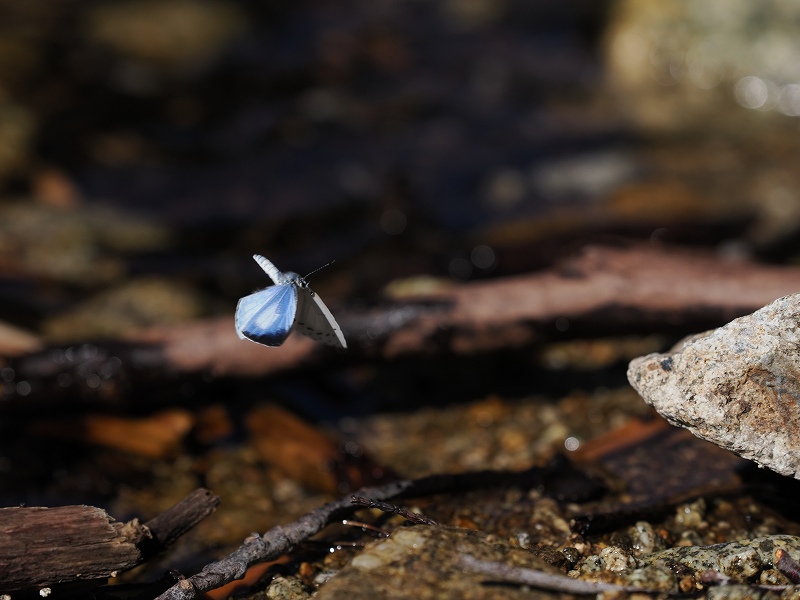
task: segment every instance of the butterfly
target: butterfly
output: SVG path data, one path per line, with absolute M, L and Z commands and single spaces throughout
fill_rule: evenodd
M 315 340 L 333 346 L 346 348 L 347 344 L 340 328 L 330 311 L 304 278 L 293 272 L 282 273 L 265 256 L 253 255 L 255 260 L 275 284 L 240 299 L 237 305 L 235 316 L 235 325 L 238 336 L 263 345 L 275 347 L 282 345 L 293 328 Z

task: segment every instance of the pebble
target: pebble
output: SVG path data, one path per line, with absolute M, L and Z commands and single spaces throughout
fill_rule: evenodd
M 752 314 L 737 319 L 715 330 L 687 338 L 665 354 L 656 353 L 634 359 L 629 365 L 628 379 L 639 394 L 672 424 L 689 429 L 693 434 L 784 475 L 800 478 L 800 353 L 800 293 L 780 298 Z

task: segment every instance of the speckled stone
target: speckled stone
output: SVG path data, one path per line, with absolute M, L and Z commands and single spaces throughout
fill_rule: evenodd
M 674 570 L 676 565 L 681 565 L 699 573 L 710 569 L 739 581 L 752 581 L 763 570 L 772 568 L 775 550 L 782 549 L 791 556 L 800 556 L 800 538 L 793 536 L 776 535 L 707 546 L 675 547 L 660 551 L 643 558 L 642 562 L 648 565 L 665 566 Z
M 754 589 L 752 586 L 740 585 L 727 585 L 725 586 L 713 587 L 709 588 L 706 596 L 707 600 L 796 600 L 800 597 L 800 593 L 797 587 L 790 587 L 780 593 L 776 591 Z
M 673 424 L 687 428 L 694 434 L 782 474 L 800 478 L 800 310 L 800 293 L 779 299 L 750 315 L 737 319 L 722 327 L 684 340 L 668 353 L 647 355 L 633 360 L 628 368 L 628 379 L 644 400 Z
M 299 580 L 278 576 L 272 580 L 266 590 L 265 595 L 268 600 L 306 600 L 312 596 L 312 591 Z

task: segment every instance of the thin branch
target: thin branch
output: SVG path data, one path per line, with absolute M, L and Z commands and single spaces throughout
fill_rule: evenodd
M 203 488 L 198 488 L 176 504 L 145 523 L 151 534 L 154 547 L 146 547 L 140 546 L 146 558 L 152 550 L 159 551 L 166 547 L 170 546 L 180 537 L 213 512 L 219 504 L 219 497 L 213 494 L 210 490 Z
M 423 515 L 415 513 L 410 510 L 397 505 L 385 502 L 372 500 L 355 495 L 351 497 L 352 504 L 368 508 L 374 508 L 387 513 L 394 514 L 404 517 L 405 519 L 414 523 L 428 525 L 437 525 L 437 522 Z
M 502 581 L 533 586 L 539 588 L 566 593 L 579 594 L 596 594 L 606 591 L 615 591 L 629 593 L 666 593 L 662 590 L 654 590 L 638 587 L 575 579 L 559 574 L 555 574 L 528 568 L 516 567 L 497 562 L 483 561 L 469 555 L 460 558 L 460 562 L 466 569 L 486 575 L 494 579 Z
M 181 581 L 159 596 L 157 600 L 190 600 L 197 597 L 201 594 L 243 577 L 250 566 L 257 563 L 273 560 L 291 551 L 301 542 L 316 534 L 344 512 L 348 512 L 356 509 L 349 496 L 329 503 L 303 516 L 296 521 L 287 525 L 275 527 L 263 535 L 256 533 L 251 534 L 238 549 L 226 558 L 206 566 L 197 574 Z M 363 497 L 378 500 L 394 497 L 410 488 L 414 482 L 409 480 L 405 480 L 378 487 L 361 489 L 357 494 Z
M 682 592 L 674 592 L 608 583 L 575 579 L 562 575 L 526 568 L 510 566 L 502 563 L 480 560 L 466 554 L 459 561 L 468 570 L 478 572 L 500 581 L 532 586 L 557 592 L 587 595 L 592 595 L 607 591 L 614 591 L 628 593 L 665 594 L 669 596 L 687 596 Z M 781 592 L 790 587 L 785 585 L 769 585 L 740 583 L 727 576 L 712 570 L 702 572 L 700 579 L 701 583 L 723 586 L 742 586 L 767 591 Z
M 767 591 L 782 592 L 791 586 L 785 585 L 757 584 L 742 583 L 727 575 L 721 573 L 712 569 L 708 569 L 700 574 L 699 581 L 705 584 L 717 585 L 721 587 L 728 586 L 739 586 Z

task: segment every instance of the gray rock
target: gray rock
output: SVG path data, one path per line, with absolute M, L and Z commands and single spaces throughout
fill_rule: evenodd
M 657 353 L 634 359 L 628 368 L 628 380 L 641 396 L 671 423 L 688 429 L 694 434 L 782 474 L 800 477 L 800 293 L 779 299 L 750 315 L 739 318 L 718 329 L 688 338 L 663 355 Z

